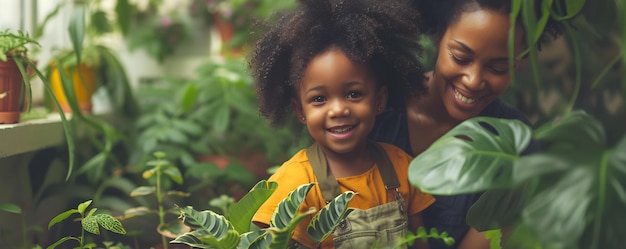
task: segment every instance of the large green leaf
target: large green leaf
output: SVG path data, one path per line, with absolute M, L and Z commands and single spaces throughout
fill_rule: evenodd
M 193 209 L 191 206 L 180 209 L 185 225 L 197 230 L 190 233 L 204 242 L 212 240 L 208 237 L 214 238 L 221 248 L 235 248 L 239 242 L 239 233 L 235 230 L 230 222 L 223 216 L 208 210 L 200 212 Z
M 288 224 L 284 227 L 279 229 L 274 227 L 267 228 L 271 235 L 271 242 L 268 249 L 280 249 L 287 248 L 291 240 L 292 233 L 298 225 L 301 222 L 308 216 L 318 211 L 312 206 L 310 209 L 304 212 L 298 212 L 290 219 Z
M 334 230 L 354 209 L 347 208 L 350 201 L 356 193 L 349 191 L 347 191 L 338 196 L 332 201 L 329 203 L 314 216 L 307 229 L 307 232 L 312 239 L 318 243 L 322 241 L 331 234 Z
M 271 240 L 271 236 L 267 236 L 270 234 L 265 230 L 257 230 L 259 231 L 254 231 L 245 233 L 240 236 L 241 237 L 241 241 L 237 247 L 237 249 L 241 249 L 256 248 L 264 249 L 268 248 Z
M 304 184 L 289 193 L 286 198 L 279 203 L 270 220 L 270 227 L 281 229 L 287 227 L 290 222 L 296 215 L 299 211 L 300 206 L 305 199 L 308 193 L 315 183 L 311 183 L 307 184 Z
M 411 162 L 409 170 L 409 179 L 412 184 L 429 193 L 444 195 L 478 192 L 486 189 L 511 186 L 512 166 L 529 142 L 532 134 L 530 128 L 520 121 L 483 117 L 478 117 L 464 121 L 444 135 Z
M 85 37 L 85 18 L 86 6 L 83 4 L 79 4 L 75 6 L 71 17 L 68 28 L 70 38 L 76 57 L 78 64 L 80 64 L 82 56 L 83 46 L 83 41 Z
M 574 111 L 563 117 L 559 118 L 554 122 L 546 124 L 536 129 L 534 137 L 537 140 L 549 146 L 555 144 L 568 144 L 574 147 L 589 147 L 606 146 L 606 136 L 601 123 L 585 112 L 578 110 L 579 111 Z
M 240 234 L 249 231 L 252 218 L 258 209 L 271 195 L 277 188 L 278 184 L 275 182 L 267 182 L 266 180 L 262 180 L 255 185 L 249 192 L 230 208 L 229 215 L 230 220 L 233 226 Z

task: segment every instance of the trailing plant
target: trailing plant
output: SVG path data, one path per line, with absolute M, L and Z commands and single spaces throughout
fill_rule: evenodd
M 226 217 L 209 210 L 197 211 L 190 206 L 180 209 L 181 217 L 186 225 L 194 230 L 176 238 L 170 243 L 181 243 L 200 248 L 288 248 L 292 233 L 295 228 L 307 215 L 315 214 L 308 227 L 308 233 L 314 241 L 321 242 L 330 234 L 353 209 L 346 207 L 355 193 L 348 191 L 338 196 L 319 211 L 314 208 L 300 212 L 299 207 L 315 183 L 304 184 L 289 193 L 287 197 L 279 203 L 273 215 L 268 228 L 260 229 L 250 225 L 252 218 L 256 211 L 275 190 L 278 186 L 276 182 L 268 182 L 261 180 L 241 200 L 230 207 Z
M 72 113 L 72 122 L 80 122 L 86 125 L 86 134 L 99 152 L 84 164 L 79 171 L 78 175 L 86 173 L 90 183 L 97 183 L 103 179 L 102 174 L 106 163 L 123 167 L 123 160 L 115 156 L 114 148 L 125 143 L 125 133 L 115 126 L 99 117 L 83 113 L 77 103 L 74 78 L 70 75 L 76 71 L 82 80 L 84 77 L 82 71 L 78 69 L 82 64 L 97 68 L 97 88 L 105 89 L 111 102 L 114 115 L 120 121 L 131 120 L 138 113 L 138 108 L 134 94 L 123 65 L 113 51 L 98 40 L 103 35 L 112 32 L 113 28 L 105 12 L 98 7 L 100 0 L 90 1 L 73 1 L 72 12 L 68 26 L 68 34 L 72 45 L 71 49 L 61 49 L 54 55 L 52 61 L 45 67 L 48 77 L 54 69 L 58 71 L 62 87 Z M 62 1 L 46 18 L 39 28 L 41 31 L 48 21 L 56 16 L 60 7 L 66 5 L 68 1 Z M 68 173 L 68 179 L 74 170 L 74 160 L 72 155 L 70 162 Z M 76 130 L 71 129 L 67 131 L 73 135 L 67 140 L 73 142 L 76 138 Z M 69 149 L 71 155 L 76 151 L 73 147 Z M 49 99 L 54 99 L 50 93 Z M 57 109 L 62 110 L 57 103 Z
M 155 186 L 139 186 L 130 193 L 130 196 L 135 197 L 153 195 L 156 197 L 156 210 L 145 207 L 141 207 L 130 209 L 125 212 L 125 218 L 157 213 L 159 221 L 157 230 L 161 235 L 161 241 L 163 248 L 167 249 L 168 245 L 166 235 L 171 236 L 175 236 L 183 233 L 182 226 L 178 220 L 171 222 L 166 222 L 165 217 L 167 213 L 177 214 L 176 210 L 169 210 L 165 207 L 164 198 L 168 196 L 186 197 L 190 194 L 178 191 L 164 191 L 171 183 L 165 180 L 169 180 L 179 184 L 183 184 L 183 178 L 178 168 L 165 159 L 166 155 L 162 152 L 154 152 L 155 159 L 147 162 L 148 168 L 143 173 L 143 178 L 153 182 Z
M 467 120 L 451 130 L 411 162 L 409 173 L 410 182 L 425 192 L 442 195 L 459 194 L 486 191 L 471 208 L 467 217 L 468 224 L 482 231 L 510 226 L 514 233 L 530 229 L 532 238 L 545 248 L 619 248 L 622 239 L 618 231 L 626 231 L 626 217 L 620 210 L 626 210 L 626 136 L 614 147 L 607 146 L 605 134 L 601 124 L 584 112 L 576 111 L 534 130 L 519 121 L 480 117 Z M 544 150 L 530 155 L 520 156 L 532 138 L 539 142 Z
M 96 214 L 97 208 L 93 208 L 87 211 L 88 206 L 91 204 L 92 200 L 88 200 L 78 205 L 77 209 L 71 209 L 56 216 L 49 222 L 48 229 L 49 229 L 56 224 L 65 220 L 74 214 L 80 214 L 81 230 L 81 235 L 77 237 L 73 236 L 67 236 L 60 239 L 46 248 L 49 249 L 53 249 L 66 242 L 73 240 L 77 242 L 79 246 L 74 248 L 93 248 L 97 247 L 96 243 L 90 242 L 89 243 L 85 235 L 85 231 L 96 235 L 100 235 L 100 227 L 109 231 L 120 234 L 125 234 L 126 232 L 119 220 L 109 214 L 101 213 Z

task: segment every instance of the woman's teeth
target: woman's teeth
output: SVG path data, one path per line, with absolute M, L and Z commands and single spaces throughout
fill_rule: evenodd
M 468 97 L 465 96 L 460 93 L 455 89 L 454 91 L 455 95 L 456 98 L 460 100 L 464 103 L 469 104 L 471 104 L 475 102 L 475 99 Z

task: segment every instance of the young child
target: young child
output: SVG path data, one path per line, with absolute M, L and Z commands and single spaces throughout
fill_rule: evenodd
M 420 48 L 417 43 L 418 34 L 416 12 L 399 1 L 385 0 L 301 0 L 298 9 L 279 18 L 274 26 L 257 41 L 250 59 L 250 67 L 255 80 L 261 113 L 274 125 L 283 125 L 293 109 L 298 120 L 305 125 L 315 142 L 311 147 L 300 151 L 278 169 L 268 180 L 278 182 L 278 188 L 256 214 L 253 220 L 255 224 L 266 227 L 276 206 L 291 191 L 303 184 L 317 181 L 300 208 L 304 210 L 314 207 L 319 210 L 340 193 L 350 190 L 358 193 L 348 205 L 355 209 L 328 239 L 317 245 L 307 235 L 306 228 L 311 219 L 305 219 L 295 230 L 292 239 L 301 246 L 308 248 L 370 248 L 374 243 L 382 248 L 395 245 L 404 236 L 407 229 L 415 231 L 422 223 L 420 212 L 434 202 L 434 198 L 411 186 L 407 180 L 408 167 L 411 157 L 397 147 L 387 144 L 370 142 L 367 137 L 374 125 L 376 115 L 385 109 L 387 98 L 404 101 L 406 93 L 419 93 L 424 92 L 422 70 L 417 58 Z

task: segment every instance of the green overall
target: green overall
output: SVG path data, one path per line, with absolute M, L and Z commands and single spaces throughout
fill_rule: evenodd
M 335 248 L 396 248 L 396 245 L 400 239 L 404 238 L 408 225 L 408 217 L 406 211 L 404 200 L 398 190 L 399 184 L 395 171 L 384 149 L 379 145 L 373 142 L 369 142 L 369 149 L 377 165 L 385 186 L 386 191 L 390 192 L 388 196 L 394 196 L 396 200 L 388 200 L 389 202 L 366 210 L 356 209 L 336 228 L 332 235 Z M 332 200 L 341 193 L 340 188 L 335 178 L 330 170 L 326 158 L 316 142 L 307 149 L 307 155 L 317 179 L 323 195 L 327 203 Z M 407 248 L 405 245 L 399 248 Z

